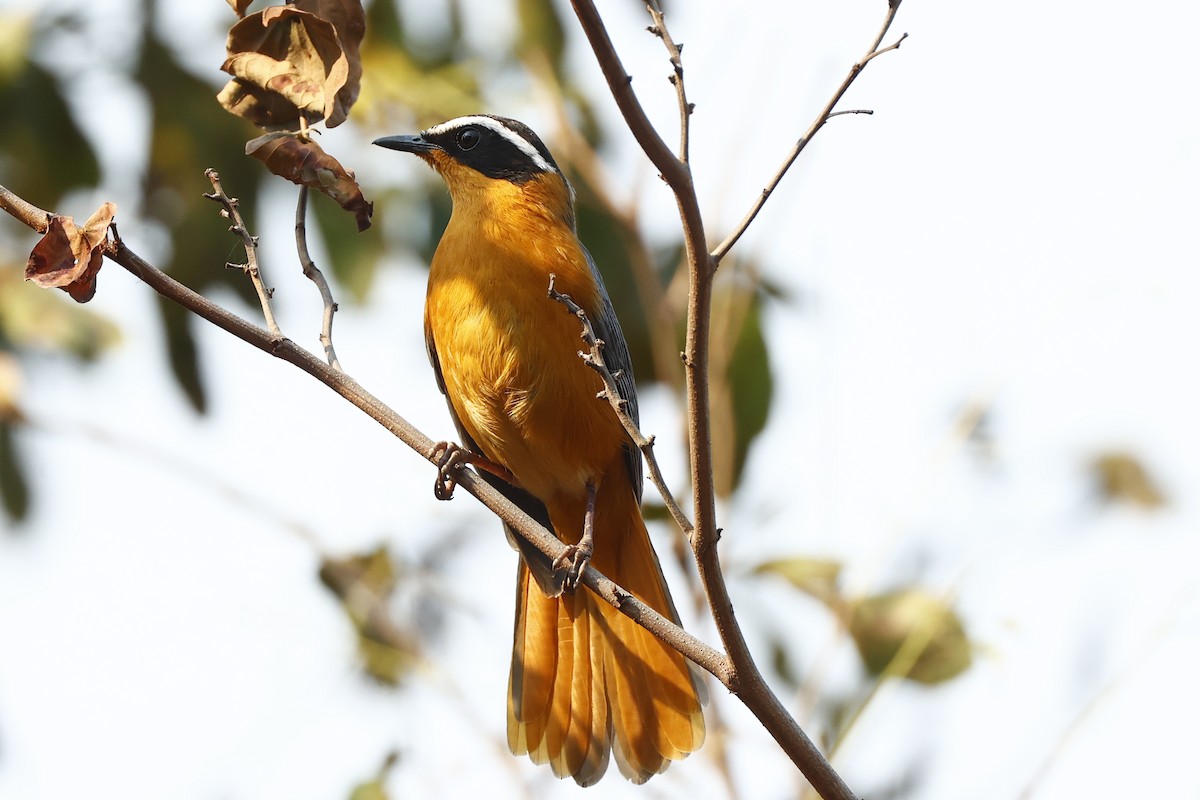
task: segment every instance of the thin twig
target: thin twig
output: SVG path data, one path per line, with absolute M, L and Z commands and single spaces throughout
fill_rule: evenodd
M 690 118 L 695 106 L 688 102 L 686 94 L 681 56 L 682 44 L 678 44 L 672 39 L 665 23 L 665 19 L 658 0 L 648 0 L 647 9 L 651 16 L 653 23 L 647 30 L 662 40 L 668 52 L 670 62 L 673 68 L 673 74 L 667 79 L 675 87 L 679 109 L 680 141 L 678 159 L 683 163 L 689 163 Z
M 567 295 L 554 289 L 556 276 L 551 273 L 547 295 L 566 307 L 580 322 L 582 330 L 581 337 L 588 345 L 588 351 L 579 353 L 584 362 L 600 375 L 605 387 L 598 397 L 608 400 L 627 434 L 644 457 L 651 481 L 659 491 L 669 512 L 683 533 L 690 540 L 694 527 L 681 508 L 663 478 L 653 447 L 655 436 L 646 437 L 628 412 L 626 399 L 621 396 L 614 375 L 607 365 L 602 352 L 605 342 L 596 336 L 592 323 L 586 312 Z
M 566 113 L 568 97 L 544 53 L 530 48 L 523 58 L 527 66 L 552 93 L 550 108 L 555 114 L 559 128 L 559 145 L 560 163 L 568 165 L 581 175 L 585 184 L 592 189 L 596 200 L 615 223 L 629 258 L 628 263 L 650 333 L 648 339 L 657 379 L 677 389 L 682 389 L 682 372 L 675 337 L 681 318 L 669 303 L 645 239 L 638 226 L 637 202 L 633 200 L 619 207 L 612 197 L 613 178 L 595 149 Z
M 295 229 L 296 244 L 304 275 L 317 286 L 323 302 L 322 327 L 319 339 L 330 366 L 340 371 L 342 368 L 336 354 L 332 341 L 332 330 L 334 314 L 339 308 L 334 300 L 328 283 L 320 269 L 315 264 L 308 252 L 306 234 L 306 217 L 308 186 L 301 185 L 299 192 L 296 214 Z
M 740 223 L 712 252 L 712 258 L 718 264 L 746 231 L 797 158 L 812 139 L 832 117 L 847 113 L 873 113 L 869 111 L 834 112 L 834 108 L 868 63 L 878 56 L 898 48 L 908 34 L 904 34 L 890 46 L 880 49 L 880 44 L 890 28 L 900 5 L 900 0 L 896 0 L 890 4 L 885 20 L 867 53 L 851 67 L 846 77 L 804 135 L 795 144 L 780 167 Z
M 709 339 L 713 276 L 718 262 L 708 252 L 700 210 L 689 165 L 675 157 L 652 125 L 631 87 L 631 81 L 592 0 L 572 0 L 572 5 L 618 107 L 632 134 L 673 192 L 678 205 L 688 265 L 689 289 L 686 342 L 683 355 L 686 381 L 690 468 L 692 481 L 695 532 L 692 538 L 693 552 L 712 616 L 728 655 L 729 682 L 723 682 L 746 705 L 826 800 L 853 800 L 855 796 L 771 690 L 754 661 L 737 620 L 716 550 L 720 532 L 716 525 L 709 387 Z
M 217 171 L 210 168 L 205 171 L 205 176 L 209 178 L 214 190 L 213 194 L 204 194 L 205 198 L 218 202 L 223 206 L 221 215 L 231 221 L 230 231 L 241 239 L 247 258 L 246 264 L 238 264 L 228 263 L 227 267 L 241 270 L 248 275 L 258 295 L 268 329 L 274 335 L 281 337 L 282 333 L 276 321 L 270 303 L 273 290 L 267 288 L 262 280 L 258 266 L 256 252 L 258 238 L 250 234 L 240 214 L 238 199 L 229 196 L 224 192 Z

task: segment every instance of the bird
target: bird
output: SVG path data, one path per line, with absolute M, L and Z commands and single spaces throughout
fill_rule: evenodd
M 629 417 L 637 424 L 637 399 L 629 350 L 598 268 L 577 235 L 573 189 L 542 140 L 527 125 L 506 117 L 478 114 L 452 119 L 412 135 L 384 136 L 373 144 L 417 155 L 440 175 L 448 187 L 453 210 L 430 264 L 424 319 L 427 352 L 465 452 L 464 460 L 476 466 L 480 475 L 569 546 L 565 558 L 551 560 L 505 525 L 508 539 L 519 552 L 514 639 L 506 714 L 509 749 L 587 787 L 604 775 L 612 755 L 624 777 L 640 784 L 699 748 L 704 740 L 703 683 L 690 661 L 588 590 L 575 590 L 587 562 L 665 617 L 680 622 L 641 513 L 642 457 L 603 393 L 603 379 L 580 358 L 581 321 L 547 292 L 552 287 L 586 311 Z

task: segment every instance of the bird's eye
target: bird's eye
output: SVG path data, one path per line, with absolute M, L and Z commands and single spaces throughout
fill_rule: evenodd
M 456 140 L 458 145 L 461 150 L 467 151 L 472 149 L 479 144 L 481 137 L 479 131 L 473 128 L 466 128 L 458 134 Z

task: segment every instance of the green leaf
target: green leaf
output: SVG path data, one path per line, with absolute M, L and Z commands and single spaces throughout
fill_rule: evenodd
M 162 297 L 158 301 L 164 330 L 168 358 L 172 373 L 193 409 L 203 415 L 207 409 L 207 395 L 201 377 L 198 359 L 198 349 L 192 328 L 193 318 L 190 313 Z
M 918 589 L 904 589 L 860 599 L 847 608 L 849 631 L 870 674 L 905 678 L 922 684 L 933 685 L 952 679 L 966 670 L 972 662 L 971 648 L 961 621 L 953 609 L 940 599 Z
M 715 486 L 720 497 L 728 497 L 739 485 L 752 443 L 765 427 L 769 414 L 774 385 L 762 323 L 763 295 L 756 280 L 745 280 L 757 272 L 745 267 L 743 273 L 734 275 L 718 284 L 714 291 L 711 342 L 712 401 L 714 469 Z
M 798 556 L 771 560 L 761 563 L 752 570 L 752 574 L 763 575 L 772 575 L 782 578 L 798 589 L 825 603 L 833 602 L 838 596 L 838 583 L 843 564 L 835 560 L 803 557 Z
M 30 508 L 31 496 L 29 484 L 16 445 L 13 425 L 7 422 L 0 422 L 0 500 L 9 519 L 18 523 L 27 518 Z
M 733 415 L 736 432 L 731 490 L 737 487 L 740 483 L 751 445 L 765 427 L 768 419 L 774 387 L 774 382 L 763 328 L 762 311 L 763 299 L 761 294 L 756 293 L 737 337 L 728 369 L 728 382 L 732 389 Z

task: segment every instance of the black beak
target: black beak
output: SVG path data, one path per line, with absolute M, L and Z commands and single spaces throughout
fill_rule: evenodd
M 419 154 L 430 152 L 441 148 L 417 135 L 396 135 L 377 138 L 372 144 L 386 148 Z

